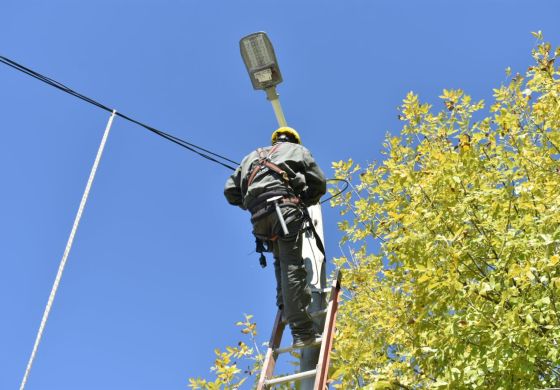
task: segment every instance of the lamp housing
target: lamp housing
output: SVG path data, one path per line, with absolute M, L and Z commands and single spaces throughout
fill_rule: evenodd
M 264 90 L 273 87 L 282 82 L 282 77 L 274 50 L 270 40 L 265 32 L 256 32 L 243 37 L 240 41 L 240 49 L 242 57 L 248 72 L 254 89 L 259 90 Z

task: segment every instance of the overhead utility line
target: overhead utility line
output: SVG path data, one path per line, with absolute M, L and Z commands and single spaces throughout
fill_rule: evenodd
M 157 129 L 119 112 L 116 112 L 115 115 L 140 126 L 178 145 L 183 147 L 192 152 L 202 157 L 232 170 L 236 168 L 222 161 L 231 163 L 237 166 L 239 163 L 209 150 Z M 77 92 L 57 81 L 41 74 L 14 61 L 4 56 L 0 56 L 0 62 L 1 62 L 21 72 L 39 80 L 49 85 L 108 112 L 112 114 L 115 110 L 95 100 Z
M 223 161 L 231 163 L 238 167 L 239 163 L 230 159 L 170 134 L 157 129 L 119 112 L 95 100 L 75 91 L 63 84 L 53 79 L 43 75 L 12 60 L 4 56 L 0 56 L 0 62 L 66 93 L 78 98 L 99 108 L 140 126 L 155 134 L 160 136 L 202 157 L 232 170 L 237 169 Z M 343 179 L 328 179 L 329 182 L 335 181 L 344 182 L 346 184 L 343 189 L 321 202 L 324 203 L 346 191 L 349 183 Z

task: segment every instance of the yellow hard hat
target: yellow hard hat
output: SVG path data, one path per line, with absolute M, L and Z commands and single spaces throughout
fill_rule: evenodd
M 281 134 L 286 134 L 290 136 L 294 139 L 296 143 L 301 144 L 301 139 L 298 133 L 295 129 L 288 127 L 281 127 L 274 131 L 271 138 L 272 144 L 276 143 L 278 138 Z

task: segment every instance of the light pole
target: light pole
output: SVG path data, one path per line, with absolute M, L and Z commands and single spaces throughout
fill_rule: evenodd
M 279 97 L 276 90 L 276 86 L 283 81 L 276 56 L 270 40 L 265 32 L 256 32 L 243 37 L 240 41 L 240 51 L 251 80 L 254 90 L 265 90 L 267 98 L 271 103 L 277 120 L 280 127 L 288 125 L 280 104 Z M 302 249 L 302 256 L 304 260 L 307 272 L 307 280 L 312 292 L 312 298 L 308 311 L 313 312 L 319 312 L 327 306 L 324 291 L 326 284 L 326 269 L 325 258 L 319 249 L 311 232 L 307 229 L 304 235 Z M 316 347 L 302 348 L 300 363 L 301 371 L 311 370 L 316 367 L 320 350 Z M 320 203 L 307 208 L 311 218 L 311 221 L 324 244 L 322 215 Z M 313 389 L 313 378 L 302 380 L 300 390 Z M 314 319 L 317 329 L 323 329 L 324 323 L 324 317 L 315 317 Z

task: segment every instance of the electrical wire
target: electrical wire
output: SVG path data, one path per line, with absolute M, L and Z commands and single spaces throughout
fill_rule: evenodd
M 224 162 L 240 165 L 238 163 L 228 158 L 175 136 L 171 135 L 121 113 L 117 111 L 116 115 L 128 121 L 138 125 L 153 133 L 189 150 L 194 153 L 204 158 L 221 165 L 232 170 L 236 168 Z M 113 112 L 114 110 L 99 102 L 75 91 L 63 84 L 53 79 L 43 75 L 12 60 L 4 56 L 0 56 L 0 62 L 19 71 L 43 82 L 66 93 L 71 95 L 108 112 Z
M 336 193 L 324 200 L 319 203 L 322 204 L 334 198 L 339 196 L 346 191 L 349 185 L 349 181 L 345 179 L 331 178 L 332 179 L 327 179 L 327 182 L 344 182 L 345 184 L 345 186 L 340 190 Z
M 6 57 L 0 55 L 0 62 L 8 66 L 64 92 L 110 113 L 115 112 L 115 115 L 130 122 L 140 126 L 149 131 L 182 147 L 210 161 L 214 162 L 234 171 L 236 168 L 226 163 L 229 163 L 239 166 L 239 163 L 235 161 L 173 135 L 160 130 L 119 112 L 91 98 L 79 93 L 60 82 L 39 73 Z M 339 182 L 346 182 L 344 188 L 335 194 L 320 202 L 322 204 L 340 195 L 347 190 L 349 184 L 347 180 L 341 179 L 327 179 L 328 182 L 336 181 Z

